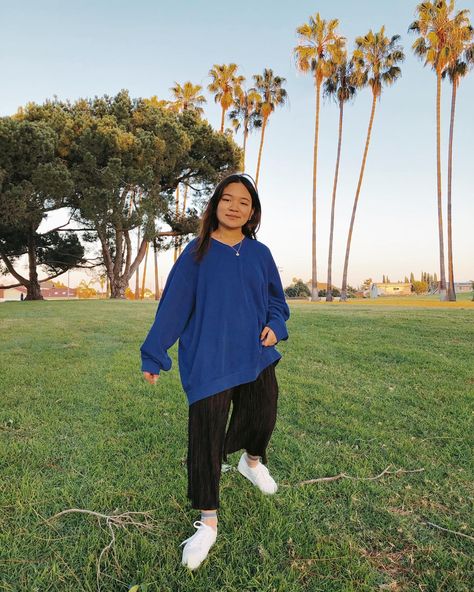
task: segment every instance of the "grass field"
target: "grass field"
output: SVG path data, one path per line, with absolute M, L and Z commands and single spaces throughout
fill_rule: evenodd
M 176 344 L 170 351 L 174 367 L 153 387 L 142 380 L 138 350 L 154 317 L 156 303 L 119 301 L 19 302 L 0 304 L 1 352 L 0 409 L 0 589 L 8 592 L 97 591 L 96 570 L 99 554 L 112 538 L 104 520 L 81 513 L 69 513 L 47 523 L 46 519 L 63 510 L 77 508 L 106 514 L 149 511 L 154 527 L 146 531 L 133 526 L 115 529 L 116 544 L 102 559 L 100 584 L 103 591 L 173 592 L 368 591 L 470 592 L 474 591 L 473 448 L 474 335 L 473 306 L 466 295 L 453 307 L 427 302 L 409 306 L 402 302 L 301 303 L 291 302 L 290 339 L 277 346 L 283 357 L 276 369 L 280 388 L 278 421 L 268 451 L 269 467 L 280 486 L 276 496 L 264 497 L 234 469 L 222 474 L 218 538 L 207 561 L 193 574 L 181 566 L 181 542 L 195 531 L 191 523 L 199 517 L 186 498 L 187 403 L 178 377 Z M 343 474 L 361 479 L 344 478 L 301 485 L 301 481 Z M 229 457 L 234 468 L 241 453 Z M 391 473 L 371 480 L 388 467 Z

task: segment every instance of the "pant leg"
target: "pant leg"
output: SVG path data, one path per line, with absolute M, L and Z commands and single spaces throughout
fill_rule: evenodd
M 188 417 L 188 452 L 187 459 L 188 481 L 188 490 L 187 495 L 194 509 L 214 509 L 219 507 L 219 487 L 221 472 L 221 464 L 227 419 L 232 398 L 233 389 L 228 389 L 197 401 L 189 406 Z
M 275 426 L 277 414 L 278 385 L 275 373 L 275 362 L 264 369 L 254 382 L 240 385 L 234 389 L 232 400 L 233 404 L 232 413 L 224 444 L 224 461 L 227 462 L 227 454 L 244 449 L 250 454 L 262 457 L 262 462 L 267 465 L 266 449 Z

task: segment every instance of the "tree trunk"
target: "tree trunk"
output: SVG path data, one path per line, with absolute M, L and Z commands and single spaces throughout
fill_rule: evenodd
M 156 240 L 153 241 L 154 255 L 154 269 L 155 291 L 155 301 L 159 300 L 159 291 L 158 270 L 158 252 Z
M 184 218 L 186 214 L 187 195 L 188 193 L 189 187 L 186 183 L 184 186 L 183 204 L 182 209 L 182 217 Z M 178 256 L 180 256 L 183 250 L 183 243 L 181 243 L 179 247 L 178 254 Z
M 224 131 L 225 113 L 226 110 L 223 108 L 222 107 L 221 121 L 220 132 L 223 133 Z
M 261 138 L 259 149 L 257 165 L 255 184 L 258 185 L 259 176 L 261 161 L 262 152 L 263 148 L 265 131 L 268 117 L 264 117 L 263 120 Z
M 178 218 L 179 212 L 179 183 L 176 188 L 175 208 L 175 212 L 176 218 Z M 174 262 L 176 262 L 178 254 L 177 252 L 178 248 L 177 243 L 177 238 L 175 238 L 174 241 Z
M 444 246 L 442 212 L 442 198 L 441 175 L 441 131 L 440 133 L 441 117 L 440 105 L 441 99 L 441 72 L 437 72 L 436 114 L 436 139 L 437 161 L 437 194 L 438 216 L 439 243 L 440 263 L 440 300 L 446 300 L 446 284 L 445 271 Z
M 138 266 L 136 270 L 135 287 L 135 300 L 139 300 L 139 268 Z M 137 230 L 137 253 L 140 246 L 140 227 L 138 227 Z
M 349 256 L 353 229 L 356 211 L 366 163 L 367 156 L 375 112 L 377 96 L 373 92 L 373 99 L 365 147 L 361 167 L 356 193 L 352 213 L 347 241 L 344 266 L 340 301 L 347 301 L 347 279 Z
M 115 278 L 115 276 L 111 282 L 111 292 L 110 299 L 125 299 L 125 291 L 127 287 L 128 283 L 125 278 L 121 277 Z
M 247 139 L 249 131 L 248 127 L 249 123 L 249 118 L 250 116 L 248 111 L 248 107 L 246 107 L 246 113 L 244 118 L 243 127 L 243 144 L 242 165 L 242 172 L 245 172 L 245 161 L 246 147 Z
M 244 130 L 243 146 L 242 163 L 242 172 L 245 172 L 245 164 L 246 146 L 248 134 L 248 130 Z
M 454 284 L 453 254 L 452 237 L 452 203 L 451 199 L 452 191 L 452 158 L 453 140 L 455 113 L 456 96 L 457 86 L 457 79 L 455 78 L 452 82 L 451 118 L 450 121 L 449 142 L 448 153 L 448 185 L 447 208 L 447 220 L 448 242 L 448 264 L 449 282 L 448 287 L 447 300 L 452 301 L 456 301 L 456 296 Z
M 315 128 L 314 136 L 313 159 L 313 182 L 312 205 L 312 270 L 311 293 L 311 301 L 320 301 L 317 284 L 317 267 L 316 244 L 317 227 L 316 224 L 316 201 L 317 179 L 318 144 L 319 140 L 319 127 L 320 105 L 320 91 L 321 83 L 316 80 L 316 105 Z
M 29 280 L 27 286 L 27 294 L 25 300 L 44 300 L 38 279 L 37 269 L 36 250 L 35 232 L 33 228 L 30 227 L 28 239 L 28 253 L 29 275 Z
M 333 300 L 332 289 L 332 261 L 333 239 L 335 212 L 335 205 L 337 188 L 340 159 L 342 140 L 343 116 L 343 110 L 344 102 L 341 100 L 339 104 L 339 123 L 338 138 L 337 155 L 334 179 L 331 210 L 330 233 L 329 243 L 328 266 L 327 288 L 326 301 L 328 302 Z
M 145 256 L 144 267 L 142 277 L 142 283 L 141 298 L 143 301 L 144 297 L 145 289 L 146 278 L 147 262 L 149 246 L 149 244 L 147 241 Z

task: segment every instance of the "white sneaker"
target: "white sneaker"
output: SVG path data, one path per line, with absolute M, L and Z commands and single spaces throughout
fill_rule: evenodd
M 278 490 L 278 486 L 274 479 L 271 476 L 267 467 L 259 461 L 257 465 L 253 468 L 248 465 L 245 457 L 246 453 L 244 452 L 241 457 L 238 464 L 238 471 L 247 478 L 265 494 L 273 494 Z
M 216 541 L 217 531 L 199 520 L 198 520 L 193 523 L 194 527 L 199 529 L 193 535 L 181 543 L 180 546 L 186 544 L 183 550 L 182 559 L 182 564 L 192 570 L 197 568 L 207 556 L 210 549 Z

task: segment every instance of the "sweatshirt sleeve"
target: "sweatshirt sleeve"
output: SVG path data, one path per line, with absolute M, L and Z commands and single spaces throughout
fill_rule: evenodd
M 276 336 L 278 341 L 284 340 L 288 340 L 288 334 L 285 322 L 289 319 L 290 313 L 286 300 L 279 272 L 271 253 L 269 253 L 268 288 L 268 308 L 266 325 L 272 329 Z
M 179 268 L 179 258 L 169 273 L 158 307 L 153 324 L 144 342 L 140 348 L 142 364 L 141 369 L 154 374 L 159 374 L 161 369 L 167 371 L 171 369 L 172 363 L 167 351 L 178 339 L 185 327 L 194 308 L 195 294 L 194 287 Z

